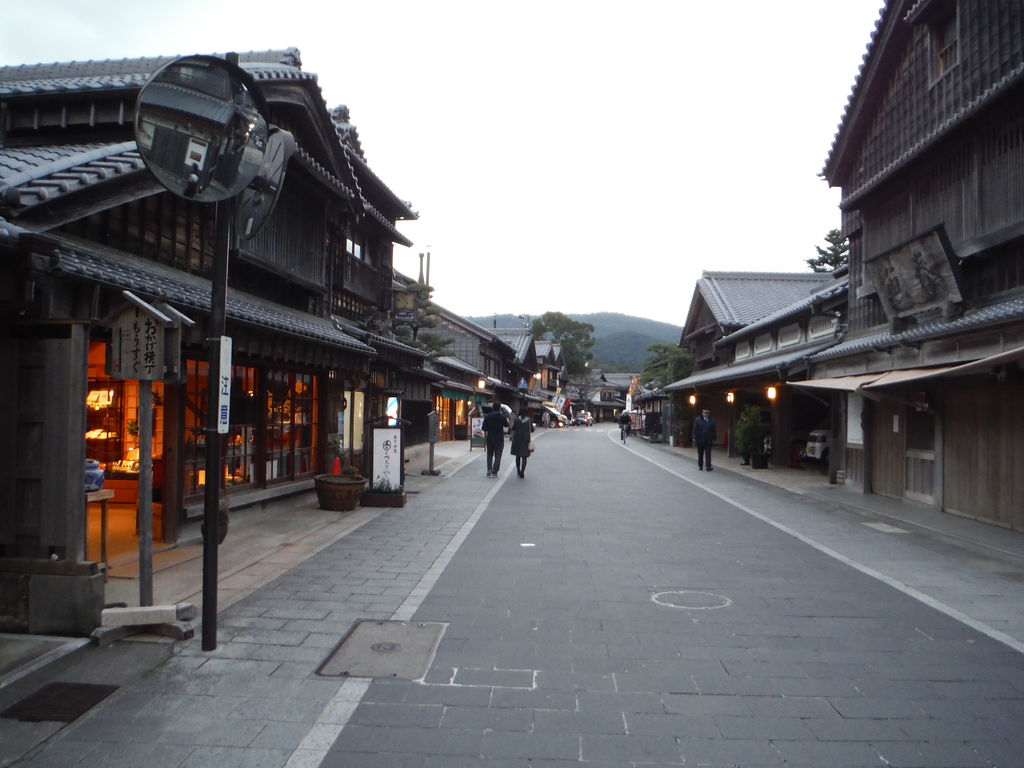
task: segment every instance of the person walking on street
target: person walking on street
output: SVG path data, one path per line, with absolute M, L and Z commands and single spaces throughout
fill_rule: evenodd
M 530 454 L 532 424 L 526 408 L 522 408 L 512 425 L 511 431 L 512 435 L 510 453 L 516 457 L 516 464 L 518 476 L 524 478 L 528 458 Z
M 704 470 L 706 465 L 707 471 L 713 471 L 711 455 L 712 446 L 716 438 L 716 424 L 710 413 L 710 409 L 703 409 L 702 414 L 693 421 L 692 437 L 698 451 L 698 470 Z
M 482 422 L 482 428 L 485 434 L 486 444 L 487 477 L 497 477 L 504 447 L 505 432 L 508 425 L 508 421 L 499 404 L 494 403 Z

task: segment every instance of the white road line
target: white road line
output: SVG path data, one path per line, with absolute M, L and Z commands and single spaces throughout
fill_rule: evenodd
M 637 457 L 688 483 L 697 487 L 757 519 L 797 539 L 822 553 L 883 583 L 999 642 L 1024 655 L 1024 643 L 1011 636 L 952 607 L 894 578 L 852 559 L 821 543 L 758 512 L 702 483 L 696 481 L 669 467 L 631 448 L 627 444 L 626 448 Z
M 285 768 L 319 768 L 327 753 L 345 727 L 372 682 L 369 678 L 349 678 L 342 685 L 286 763 Z M 396 621 L 409 621 L 416 611 L 511 473 L 511 467 L 507 467 L 457 532 L 452 538 L 391 618 Z M 463 469 L 466 463 L 455 470 Z

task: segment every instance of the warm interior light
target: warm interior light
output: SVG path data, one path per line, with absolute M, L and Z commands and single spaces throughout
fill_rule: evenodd
M 767 396 L 769 400 L 775 400 L 777 395 L 777 391 L 774 386 L 770 386 L 767 390 Z
M 696 405 L 697 401 L 697 398 L 695 394 L 691 394 L 689 397 L 689 404 L 692 406 Z
M 95 410 L 107 408 L 112 404 L 113 398 L 113 390 L 90 390 L 87 395 L 86 402 L 87 406 Z
M 728 392 L 726 396 L 726 399 L 729 404 L 733 403 L 735 399 L 735 396 L 733 392 Z
M 482 378 L 479 378 L 477 384 L 478 389 L 484 389 L 486 385 L 486 381 Z

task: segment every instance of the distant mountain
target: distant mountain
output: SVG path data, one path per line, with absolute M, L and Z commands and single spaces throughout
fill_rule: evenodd
M 594 367 L 603 369 L 609 372 L 639 372 L 647 356 L 647 347 L 652 344 L 663 343 L 678 344 L 683 327 L 658 321 L 616 313 L 605 312 L 586 314 L 567 314 L 575 321 L 589 323 L 594 326 Z M 510 314 L 489 315 L 465 318 L 487 329 L 524 327 L 530 324 L 524 317 Z

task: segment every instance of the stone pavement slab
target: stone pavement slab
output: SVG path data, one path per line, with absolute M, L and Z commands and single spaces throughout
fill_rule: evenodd
M 983 620 L 999 604 L 1016 611 L 1015 560 L 916 527 L 906 535 L 865 527 L 869 512 L 754 483 L 734 472 L 699 473 L 675 452 L 632 440 L 622 447 L 611 428 L 543 432 L 525 478 L 485 479 L 480 453 L 459 458 L 445 476 L 420 479 L 407 507 L 383 511 L 340 536 L 317 543 L 265 583 L 255 578 L 218 618 L 218 650 L 204 653 L 195 641 L 156 646 L 124 642 L 90 652 L 64 669 L 69 674 L 102 674 L 116 667 L 124 683 L 107 701 L 68 727 L 48 734 L 18 765 L 331 766 L 521 766 L 745 765 L 870 766 L 1010 765 L 1024 750 L 1024 667 L 1012 619 L 1004 631 Z M 315 670 L 342 636 L 360 619 L 435 621 L 446 624 L 429 670 L 421 680 L 319 677 Z M 959 593 L 942 576 L 952 570 L 970 582 Z

